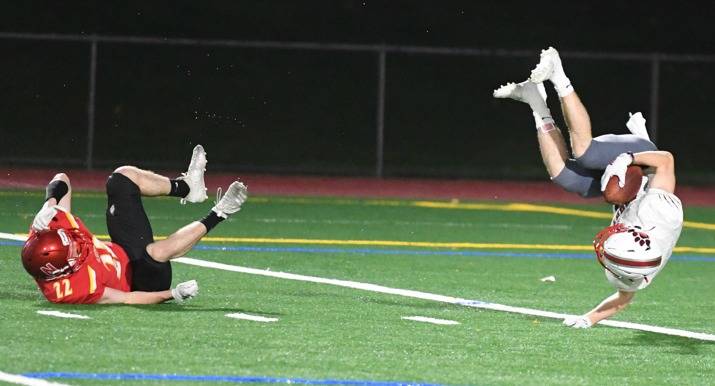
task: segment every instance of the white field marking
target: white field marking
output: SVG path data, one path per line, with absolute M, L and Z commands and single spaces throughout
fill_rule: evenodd
M 451 320 L 440 319 L 420 316 L 405 316 L 400 318 L 401 319 L 435 324 L 442 325 L 457 325 L 461 323 Z
M 230 313 L 225 315 L 226 317 L 238 319 L 249 320 L 259 322 L 275 322 L 279 320 L 278 318 L 271 318 L 254 315 L 247 314 L 243 313 Z
M 14 384 L 30 386 L 68 386 L 68 385 L 60 383 L 51 382 L 41 379 L 34 378 L 11 374 L 0 371 L 0 381 Z
M 564 314 L 526 308 L 510 306 L 474 300 L 469 300 L 410 290 L 398 289 L 365 283 L 315 277 L 236 266 L 185 257 L 172 260 L 180 263 L 237 272 L 294 280 L 334 285 L 344 287 L 435 301 L 477 308 L 551 318 L 562 319 L 575 315 Z M 711 334 L 694 332 L 678 329 L 627 322 L 604 320 L 597 324 L 619 328 L 631 329 L 708 341 L 715 341 L 715 335 Z M 0 237 L 13 240 L 25 241 L 26 237 L 0 232 Z
M 80 319 L 91 319 L 90 317 L 83 315 L 68 313 L 66 313 L 58 311 L 54 311 L 38 310 L 37 313 L 43 315 L 63 318 Z
M 334 285 L 337 286 L 420 299 L 441 302 L 475 308 L 514 313 L 549 318 L 562 319 L 576 315 L 565 314 L 534 309 L 504 305 L 500 304 L 460 298 L 411 290 L 392 288 L 374 284 L 335 279 L 331 279 L 258 269 L 207 261 L 186 257 L 171 260 L 174 262 L 203 267 L 284 279 Z M 684 330 L 619 321 L 603 320 L 598 325 L 638 330 L 708 341 L 715 341 L 715 335 Z
M 26 241 L 27 237 L 26 235 L 21 236 L 19 235 L 8 233 L 0 232 L 0 239 L 7 239 L 17 241 Z

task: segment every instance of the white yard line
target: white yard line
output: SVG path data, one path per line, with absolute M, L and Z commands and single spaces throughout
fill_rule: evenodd
M 405 316 L 400 319 L 429 323 L 440 325 L 459 325 L 460 323 L 456 321 L 420 316 Z
M 275 322 L 279 320 L 278 318 L 271 318 L 254 315 L 247 314 L 243 313 L 230 313 L 225 315 L 226 317 L 238 319 L 254 321 L 259 322 Z
M 63 318 L 78 319 L 91 319 L 90 317 L 83 315 L 68 313 L 58 311 L 54 311 L 38 310 L 37 313 L 41 315 L 43 315 Z
M 0 371 L 0 381 L 19 385 L 34 386 L 68 386 L 68 385 L 60 383 L 51 382 L 41 379 L 26 377 L 24 376 L 11 374 Z
M 196 266 L 285 279 L 325 284 L 382 293 L 460 305 L 470 307 L 557 319 L 561 319 L 572 315 L 540 310 L 497 304 L 475 300 L 471 300 L 417 291 L 392 288 L 373 284 L 334 279 L 330 279 L 287 273 L 270 271 L 218 263 L 185 257 L 172 260 L 172 261 Z M 645 331 L 669 335 L 678 336 L 707 341 L 715 341 L 715 335 L 671 328 L 611 320 L 603 320 L 598 324 L 612 327 Z M 0 232 L 0 238 L 23 241 L 27 238 L 13 234 Z
M 8 233 L 0 232 L 0 239 L 5 239 L 17 241 L 26 241 L 27 237 L 28 236 L 22 236 L 10 233 Z
M 294 274 L 290 273 L 272 271 L 219 263 L 185 257 L 172 260 L 174 262 L 203 267 L 250 274 L 285 279 L 333 285 L 343 287 L 434 301 L 476 308 L 550 318 L 561 319 L 572 315 L 534 309 L 504 305 L 500 304 L 460 298 L 411 290 L 392 288 L 374 284 Z M 678 336 L 707 341 L 715 341 L 715 335 L 684 330 L 619 321 L 603 320 L 598 325 L 652 332 L 661 334 Z

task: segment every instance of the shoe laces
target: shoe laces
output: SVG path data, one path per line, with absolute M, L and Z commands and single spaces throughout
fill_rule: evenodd
M 222 196 L 222 188 L 218 186 L 216 196 L 215 205 L 218 205 L 221 200 Z

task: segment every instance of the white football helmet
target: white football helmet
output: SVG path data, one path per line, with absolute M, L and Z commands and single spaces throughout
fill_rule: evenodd
M 606 228 L 599 232 L 594 240 L 594 247 L 598 261 L 604 268 L 619 278 L 638 279 L 651 274 L 657 271 L 662 261 L 662 253 L 656 244 L 650 240 L 649 235 L 638 227 L 629 227 L 622 224 L 616 224 Z

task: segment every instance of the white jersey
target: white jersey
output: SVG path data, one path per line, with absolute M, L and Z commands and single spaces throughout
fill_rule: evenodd
M 660 189 L 651 188 L 638 195 L 638 197 L 623 208 L 619 208 L 614 214 L 612 224 L 621 223 L 627 226 L 639 227 L 648 234 L 652 242 L 656 244 L 663 253 L 661 264 L 655 272 L 641 279 L 618 278 L 606 269 L 606 278 L 619 289 L 632 292 L 647 287 L 668 261 L 680 235 L 683 223 L 683 213 L 681 201 L 677 196 Z

